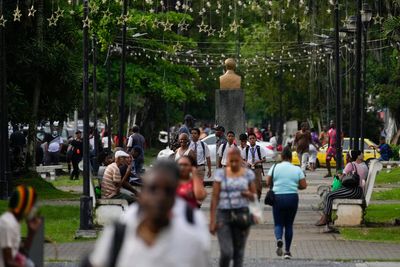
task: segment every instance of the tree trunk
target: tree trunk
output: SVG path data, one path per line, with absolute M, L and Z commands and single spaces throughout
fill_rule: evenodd
M 27 156 L 26 167 L 30 167 L 35 171 L 36 163 L 36 134 L 38 118 L 37 119 L 42 83 L 41 76 L 37 72 L 36 79 L 34 85 L 34 89 L 32 101 L 32 110 L 31 119 L 29 123 L 28 140 L 28 151 Z M 43 18 L 44 0 L 37 0 L 36 31 L 36 39 L 38 43 L 38 46 L 41 52 L 43 51 Z

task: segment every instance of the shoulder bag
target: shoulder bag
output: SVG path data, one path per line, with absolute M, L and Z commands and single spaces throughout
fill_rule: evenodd
M 229 202 L 230 210 L 230 222 L 229 220 L 230 225 L 231 225 L 240 229 L 246 229 L 252 225 L 253 223 L 252 215 L 251 215 L 248 207 L 242 208 L 233 209 L 232 207 L 231 200 L 229 193 L 228 185 L 227 181 L 226 170 L 224 170 L 224 181 L 226 186 L 226 190 Z
M 274 171 L 277 164 L 276 163 L 273 167 L 272 171 L 271 182 L 270 189 L 267 193 L 264 200 L 264 204 L 267 205 L 273 206 L 275 201 L 275 194 L 273 190 L 273 185 Z
M 358 175 L 357 168 L 353 165 L 355 164 L 351 163 L 352 167 L 352 172 L 348 174 L 345 175 L 342 179 L 342 186 L 346 187 L 347 188 L 355 188 L 359 186 L 360 178 L 359 173 Z

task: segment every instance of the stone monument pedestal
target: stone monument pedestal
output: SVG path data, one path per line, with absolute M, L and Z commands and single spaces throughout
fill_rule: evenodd
M 244 97 L 244 90 L 240 89 L 235 89 L 223 90 L 217 89 L 215 97 L 216 101 L 215 111 L 216 115 L 215 121 L 217 125 L 222 125 L 225 129 L 225 134 L 229 131 L 233 131 L 238 141 L 239 135 L 246 132 L 245 125 Z

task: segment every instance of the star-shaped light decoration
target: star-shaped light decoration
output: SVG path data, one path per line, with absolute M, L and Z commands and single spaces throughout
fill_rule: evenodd
M 379 13 L 377 13 L 377 14 L 374 18 L 373 16 L 374 24 L 379 24 L 381 25 L 383 21 L 384 18 L 379 15 Z
M 63 17 L 64 10 L 60 9 L 60 8 L 59 6 L 55 12 L 56 18 L 59 19 L 61 17 Z
M 239 26 L 239 25 L 236 21 L 235 19 L 230 25 L 230 31 L 234 33 L 237 33 Z
M 277 23 L 276 25 L 276 21 L 272 18 L 269 22 L 267 22 L 269 29 L 276 29 Z
M 174 45 L 173 46 L 174 53 L 178 52 L 178 51 L 182 50 L 183 47 L 182 44 L 181 44 L 178 42 Z
M 199 33 L 204 32 L 206 32 L 208 27 L 205 23 L 204 25 L 204 21 L 202 21 L 201 24 L 197 25 L 197 26 L 199 29 Z
M 91 13 L 96 14 L 98 12 L 99 8 L 99 6 L 94 2 L 96 1 L 90 1 L 89 4 L 89 8 Z
M 4 19 L 4 15 L 1 15 L 0 20 L 0 25 L 1 27 L 5 27 L 5 23 L 8 21 Z
M 218 32 L 219 39 L 220 38 L 225 38 L 226 34 L 226 32 L 222 26 L 221 28 Z
M 83 24 L 83 28 L 90 28 L 92 22 L 87 15 L 86 17 L 83 21 L 82 19 Z
M 332 10 L 329 8 L 326 10 L 327 14 L 331 14 Z
M 292 24 L 297 24 L 298 20 L 297 16 L 295 15 L 297 14 L 293 14 L 293 17 L 292 15 L 291 20 Z
M 207 35 L 210 36 L 214 36 L 216 31 L 217 30 L 211 27 L 213 26 L 210 25 L 207 31 Z
M 147 26 L 148 19 L 144 16 L 142 16 L 139 22 L 139 24 L 142 28 L 143 27 Z
M 118 17 L 117 18 L 117 24 L 121 25 L 125 24 L 128 20 L 129 16 L 128 18 L 129 15 L 128 14 L 126 15 L 122 15 Z
M 171 31 L 173 24 L 174 23 L 172 23 L 167 19 L 166 21 L 162 23 L 162 25 L 164 29 L 164 31 Z
M 346 27 L 348 23 L 349 19 L 348 15 L 347 17 L 346 15 L 345 19 L 342 20 L 343 27 Z
M 34 5 L 32 4 L 31 8 L 28 9 L 28 17 L 34 17 L 35 13 L 37 10 L 34 9 Z
M 310 23 L 305 19 L 303 19 L 300 23 L 300 30 L 306 30 L 308 27 Z
M 155 19 L 154 19 L 151 25 L 151 28 L 155 29 L 158 28 L 158 27 L 160 24 L 159 20 L 157 18 Z
M 108 18 L 112 16 L 112 11 L 111 13 L 108 7 L 107 10 L 106 10 L 102 12 L 103 14 L 103 18 Z
M 20 21 L 20 19 L 22 15 L 22 14 L 17 4 L 15 11 L 14 9 L 13 15 L 14 19 L 12 20 L 16 21 Z
M 56 26 L 57 24 L 58 19 L 57 16 L 54 16 L 55 13 L 53 13 L 50 18 L 47 18 L 50 28 L 52 26 Z
M 182 21 L 178 24 L 178 27 L 181 32 L 182 31 L 187 31 L 189 26 L 188 22 L 187 24 L 185 20 L 184 20 Z

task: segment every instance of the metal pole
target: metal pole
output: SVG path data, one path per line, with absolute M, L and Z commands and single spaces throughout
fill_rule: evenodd
M 0 199 L 7 199 L 9 190 L 8 185 L 9 179 L 8 175 L 9 173 L 9 163 L 8 132 L 8 112 L 6 85 L 6 67 L 5 44 L 5 31 L 4 27 L 0 27 L 0 100 L 1 106 L 0 108 L 1 112 L 0 117 L 0 148 Z M 0 3 L 0 13 L 3 14 L 3 0 Z
M 93 132 L 94 138 L 94 148 L 93 148 L 95 153 L 93 159 L 93 170 L 96 175 L 98 170 L 98 165 L 99 143 L 99 137 L 97 123 L 98 116 L 97 111 L 97 40 L 96 36 L 93 36 L 92 44 L 93 52 L 93 113 L 94 127 Z
M 366 98 L 366 90 L 367 90 L 366 86 L 366 82 L 367 62 L 367 33 L 368 27 L 367 23 L 364 23 L 363 32 L 364 34 L 363 41 L 363 81 L 362 85 L 363 85 L 362 89 L 361 110 L 361 120 L 360 118 L 361 126 L 360 124 L 361 129 L 360 133 L 361 141 L 361 151 L 364 152 L 364 147 L 365 129 L 365 125 L 364 121 L 366 118 L 366 110 L 365 106 Z
M 119 148 L 124 146 L 123 141 L 123 131 L 125 120 L 125 79 L 126 57 L 126 32 L 127 30 L 126 21 L 124 20 L 122 28 L 122 53 L 121 57 L 120 80 L 120 84 L 119 107 L 119 119 L 118 140 L 118 144 Z M 123 16 L 126 16 L 127 12 L 127 0 L 123 0 Z
M 341 116 L 342 102 L 341 104 L 342 96 L 341 84 L 340 73 L 340 52 L 339 29 L 339 2 L 340 1 L 336 0 L 335 5 L 334 19 L 335 29 L 335 76 L 336 84 L 335 82 L 336 90 L 336 147 L 336 170 L 341 172 L 342 166 L 342 149 L 341 134 L 342 130 L 341 123 Z
M 361 55 L 362 29 L 361 12 L 362 2 L 361 0 L 357 0 L 356 17 L 357 18 L 356 23 L 356 62 L 355 66 L 356 74 L 355 99 L 355 106 L 354 104 L 355 112 L 355 122 L 354 120 L 355 125 L 354 142 L 354 149 L 360 149 L 360 144 L 359 140 L 360 136 L 360 108 L 361 92 L 360 94 L 362 84 L 361 83 Z
M 106 64 L 107 78 L 107 88 L 108 86 L 107 95 L 107 120 L 108 144 L 108 148 L 110 152 L 111 150 L 112 140 L 112 136 L 111 107 L 111 81 L 111 70 L 110 63 L 111 49 L 109 46 L 107 60 Z
M 83 194 L 80 199 L 80 230 L 88 230 L 92 228 L 91 211 L 92 207 L 91 202 L 92 200 L 90 196 L 90 173 L 89 150 L 89 87 L 89 57 L 88 48 L 89 44 L 88 27 L 87 25 L 84 25 L 83 30 Z M 89 11 L 88 6 L 88 0 L 83 0 L 83 19 L 87 19 Z

